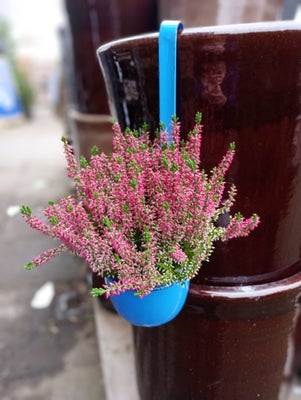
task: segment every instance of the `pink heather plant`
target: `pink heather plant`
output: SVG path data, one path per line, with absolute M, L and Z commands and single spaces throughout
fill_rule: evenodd
M 196 275 L 203 262 L 208 260 L 214 248 L 214 242 L 218 240 L 224 241 L 241 236 L 246 236 L 259 224 L 259 217 L 255 214 L 249 218 L 245 218 L 239 213 L 230 217 L 228 226 L 222 227 L 217 224 L 219 216 L 230 211 L 237 190 L 233 184 L 224 199 L 225 175 L 233 159 L 236 148 L 233 143 L 217 167 L 208 175 L 201 168 L 200 154 L 202 129 L 200 113 L 196 117 L 196 123 L 186 143 L 180 142 L 180 123 L 173 121 L 171 135 L 173 142 L 168 146 L 167 133 L 164 129 L 153 143 L 150 139 L 149 134 L 145 128 L 138 132 L 127 129 L 123 134 L 118 123 L 114 124 L 113 153 L 108 156 L 104 154 L 98 154 L 97 148 L 92 148 L 90 163 L 82 157 L 80 169 L 66 138 L 63 139 L 69 177 L 75 181 L 77 197 L 68 196 L 57 203 L 51 202 L 43 212 L 49 223 L 45 223 L 31 214 L 30 207 L 22 206 L 21 211 L 27 223 L 33 228 L 51 237 L 59 240 L 62 244 L 41 254 L 26 265 L 27 269 L 39 266 L 63 251 L 68 250 L 84 259 L 94 272 L 104 277 L 111 277 L 115 282 L 92 291 L 92 295 L 114 295 L 133 288 L 142 296 L 149 294 L 155 287 L 191 279 Z

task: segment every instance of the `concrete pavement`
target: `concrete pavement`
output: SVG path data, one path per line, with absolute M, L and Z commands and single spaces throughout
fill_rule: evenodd
M 62 123 L 46 108 L 37 108 L 34 120 L 0 131 L 0 275 L 0 400 L 104 400 L 105 396 L 99 357 L 92 302 L 86 282 L 84 265 L 79 260 L 68 254 L 64 254 L 48 264 L 35 271 L 25 271 L 22 266 L 42 251 L 53 246 L 52 241 L 30 229 L 22 220 L 17 211 L 20 204 L 29 204 L 35 213 L 39 213 L 49 200 L 55 200 L 67 194 L 71 187 L 65 173 L 65 165 L 60 138 L 64 133 Z M 42 309 L 33 309 L 30 305 L 34 293 L 47 282 L 54 282 L 55 296 L 49 307 Z

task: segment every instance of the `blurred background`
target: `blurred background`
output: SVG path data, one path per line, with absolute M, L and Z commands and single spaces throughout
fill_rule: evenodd
M 31 0 L 27 2 L 12 0 L 1 0 L 0 17 L 0 52 L 2 60 L 6 59 L 9 64 L 17 89 L 19 97 L 21 101 L 21 107 L 26 117 L 31 117 L 35 103 L 47 104 L 49 97 L 48 89 L 51 75 L 54 74 L 60 62 L 61 56 L 60 46 L 58 34 L 59 27 L 66 25 L 62 2 L 58 0 L 53 1 L 46 7 L 37 0 Z
M 89 149 L 96 143 L 104 152 L 111 149 L 111 117 L 104 84 L 96 57 L 96 50 L 101 44 L 118 38 L 157 30 L 162 19 L 181 19 L 186 27 L 299 18 L 299 1 L 290 0 L 53 0 L 45 2 L 38 0 L 0 0 L 0 224 L 0 364 L 0 399 L 5 400 L 79 400 L 110 399 L 110 393 L 106 387 L 107 374 L 103 372 L 98 352 L 99 332 L 95 323 L 95 307 L 89 293 L 93 279 L 82 262 L 67 254 L 59 257 L 39 271 L 25 272 L 22 267 L 35 256 L 52 245 L 48 238 L 42 238 L 25 225 L 19 214 L 19 206 L 24 203 L 31 206 L 34 213 L 39 214 L 48 201 L 58 199 L 73 189 L 65 175 L 65 164 L 59 137 L 65 135 L 73 145 L 77 156 L 81 154 L 89 158 Z M 133 394 L 128 395 L 124 392 L 120 400 L 134 399 Z M 301 398 L 297 388 L 293 399 Z M 103 302 L 100 307 L 109 308 L 109 304 Z M 99 284 L 94 276 L 94 284 Z

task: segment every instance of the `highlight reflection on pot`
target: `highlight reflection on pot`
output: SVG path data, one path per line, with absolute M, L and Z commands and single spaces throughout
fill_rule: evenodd
M 222 91 L 221 85 L 223 81 L 226 74 L 226 66 L 223 61 L 219 61 L 215 63 L 206 63 L 202 64 L 201 81 L 203 86 L 202 99 L 213 105 L 219 106 L 223 106 L 226 102 L 227 98 Z

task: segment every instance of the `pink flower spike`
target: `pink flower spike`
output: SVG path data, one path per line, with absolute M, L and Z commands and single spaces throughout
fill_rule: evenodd
M 180 247 L 177 246 L 177 247 L 173 249 L 173 250 L 170 254 L 173 259 L 177 262 L 179 263 L 183 263 L 187 258 L 187 256 Z

